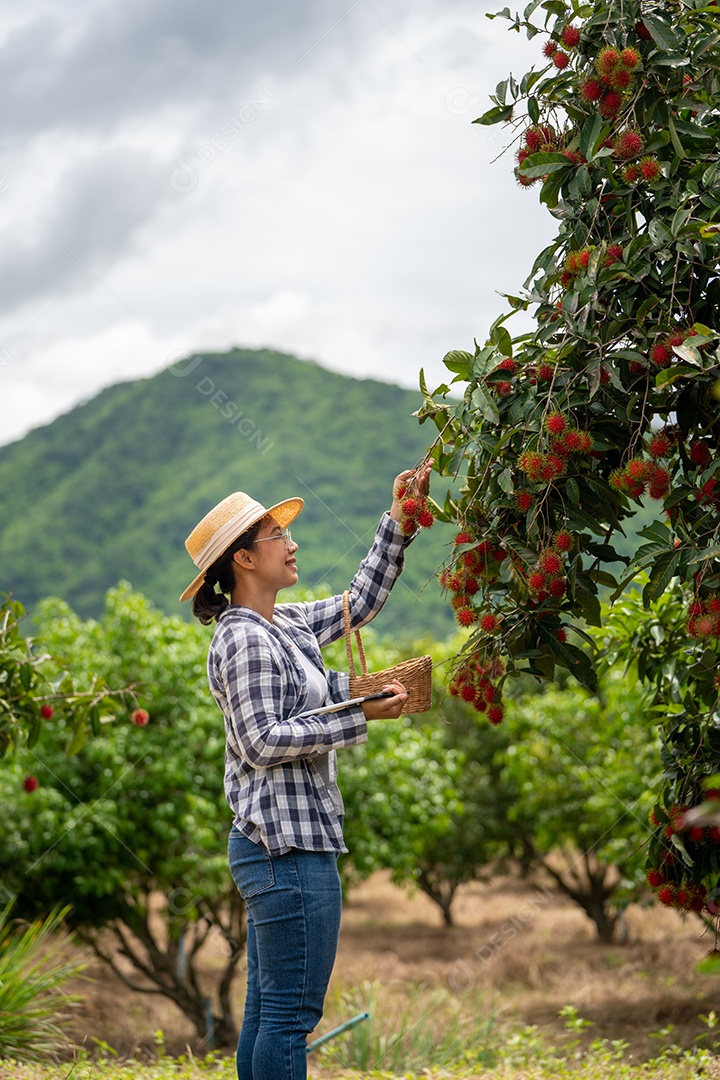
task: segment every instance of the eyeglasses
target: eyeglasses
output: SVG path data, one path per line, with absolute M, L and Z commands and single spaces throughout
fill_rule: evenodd
M 284 528 L 279 533 L 275 533 L 272 535 L 256 539 L 253 543 L 261 542 L 267 540 L 276 540 L 280 539 L 284 540 L 287 549 L 289 550 L 289 547 L 292 542 L 292 537 L 289 528 Z

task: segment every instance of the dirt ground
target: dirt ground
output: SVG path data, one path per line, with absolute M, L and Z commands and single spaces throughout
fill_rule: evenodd
M 588 1037 L 626 1040 L 638 1056 L 657 1056 L 665 1041 L 688 1045 L 709 1029 L 697 1017 L 720 1009 L 720 980 L 695 973 L 695 965 L 714 944 L 696 917 L 684 921 L 672 910 L 633 906 L 626 915 L 622 944 L 604 945 L 594 942 L 594 927 L 578 908 L 541 885 L 504 877 L 489 884 L 472 883 L 460 891 L 454 905 L 455 927 L 445 928 L 439 910 L 420 891 L 410 895 L 392 885 L 386 875 L 377 875 L 353 890 L 345 906 L 339 953 L 320 1033 L 348 1017 L 337 1014 L 337 993 L 379 979 L 388 998 L 406 995 L 413 984 L 445 989 L 470 1009 L 491 1010 L 503 1020 L 536 1025 L 550 1037 L 563 1028 L 557 1010 L 570 1003 L 592 1024 Z M 76 1041 L 92 1048 L 97 1040 L 110 1045 L 123 1057 L 153 1050 L 156 1029 L 164 1032 L 166 1051 L 174 1055 L 198 1044 L 193 1029 L 173 1004 L 160 996 L 133 994 L 104 965 L 92 964 L 88 972 L 94 982 L 77 986 L 84 999 L 69 1030 Z M 236 987 L 238 1017 L 241 1012 L 244 974 L 241 970 Z

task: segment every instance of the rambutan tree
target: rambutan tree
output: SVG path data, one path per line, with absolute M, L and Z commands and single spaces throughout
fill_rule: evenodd
M 642 602 L 649 608 L 676 580 L 685 600 L 675 605 L 674 631 L 656 645 L 669 672 L 682 656 L 688 674 L 681 693 L 669 683 L 661 692 L 680 695 L 663 729 L 666 757 L 673 762 L 659 793 L 655 842 L 661 846 L 681 843 L 667 816 L 702 799 L 702 778 L 719 770 L 720 746 L 712 735 L 720 719 L 716 678 L 720 648 L 720 458 L 718 307 L 720 300 L 720 7 L 705 0 L 532 0 L 521 16 L 505 10 L 495 15 L 538 42 L 538 66 L 519 79 L 509 78 L 498 86 L 490 110 L 474 122 L 504 125 L 515 151 L 517 183 L 538 190 L 540 201 L 559 223 L 556 237 L 538 256 L 520 295 L 506 295 L 508 309 L 495 320 L 484 343 L 444 357 L 453 382 L 430 392 L 422 379 L 425 401 L 418 418 L 434 421 L 440 432 L 431 451 L 439 474 L 464 478 L 459 495 L 449 494 L 435 514 L 458 525 L 455 545 L 440 576 L 461 624 L 473 630 L 467 647 L 458 658 L 450 689 L 497 724 L 503 720 L 502 694 L 508 678 L 524 672 L 551 681 L 560 666 L 593 692 L 597 686 L 597 657 L 586 627 L 602 625 L 600 596 L 618 600 L 643 573 Z M 696 890 L 717 888 L 719 858 L 698 860 L 685 848 L 670 888 L 689 878 Z M 656 508 L 655 521 L 640 533 L 645 543 L 628 559 L 614 545 L 644 498 Z M 516 311 L 532 312 L 534 328 L 513 337 L 505 324 Z M 459 404 L 451 398 L 459 385 L 465 390 Z

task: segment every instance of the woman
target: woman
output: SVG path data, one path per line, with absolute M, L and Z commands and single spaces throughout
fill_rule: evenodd
M 267 509 L 243 493 L 235 493 L 216 506 L 187 538 L 186 548 L 201 571 L 180 599 L 194 597 L 193 612 L 203 623 L 217 622 L 208 657 L 209 686 L 224 715 L 226 732 L 225 792 L 235 818 L 228 842 L 231 873 L 246 904 L 248 988 L 237 1054 L 238 1080 L 300 1080 L 306 1076 L 306 1036 L 318 1023 L 335 958 L 340 924 L 341 892 L 336 857 L 346 850 L 342 834 L 343 801 L 337 786 L 336 749 L 366 741 L 368 720 L 398 717 L 407 695 L 399 681 L 387 685 L 391 696 L 318 716 L 312 711 L 349 697 L 347 674 L 324 670 L 320 648 L 344 636 L 342 594 L 317 602 L 275 605 L 278 591 L 298 583 L 297 546 L 287 528 L 304 507 L 303 499 L 290 498 Z M 380 611 L 403 566 L 404 550 L 411 538 L 402 534 L 398 488 L 412 486 L 419 495 L 429 492 L 430 462 L 400 474 L 394 482 L 391 510 L 383 515 L 371 548 L 349 587 L 352 629 L 362 627 Z

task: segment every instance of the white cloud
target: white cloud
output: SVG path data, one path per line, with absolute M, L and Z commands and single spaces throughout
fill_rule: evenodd
M 295 352 L 345 372 L 417 385 L 418 368 L 426 367 L 430 382 L 444 379 L 441 357 L 449 348 L 470 346 L 503 308 L 495 290 L 517 292 L 540 246 L 556 231 L 534 194 L 516 189 L 508 157 L 491 166 L 499 149 L 498 130 L 471 125 L 500 78 L 530 66 L 539 50 L 487 21 L 469 0 L 425 0 L 415 5 L 352 3 L 338 22 L 338 5 L 322 0 L 304 4 L 247 2 L 240 21 L 222 3 L 225 21 L 208 27 L 212 13 L 191 3 L 131 2 L 122 6 L 89 0 L 69 4 L 65 18 L 75 22 L 60 48 L 43 35 L 35 54 L 29 46 L 33 22 L 7 36 L 0 64 L 30 84 L 34 78 L 57 91 L 44 113 L 28 99 L 18 148 L 6 160 L 11 184 L 0 196 L 0 220 L 14 244 L 0 253 L 4 308 L 0 323 L 0 390 L 7 407 L 1 441 L 15 438 L 112 382 L 158 371 L 172 351 L 264 345 Z M 39 0 L 30 0 L 29 11 L 48 17 Z M 101 23 L 111 10 L 115 35 Z M 137 81 L 123 91 L 123 71 Z

